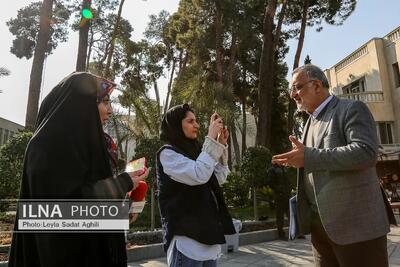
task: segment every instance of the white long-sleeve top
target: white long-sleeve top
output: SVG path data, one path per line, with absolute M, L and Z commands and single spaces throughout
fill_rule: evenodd
M 207 183 L 214 171 L 219 184 L 225 183 L 229 170 L 228 166 L 222 164 L 219 162 L 226 162 L 226 160 L 219 160 L 215 159 L 219 154 L 222 158 L 227 156 L 227 148 L 210 138 L 206 138 L 205 144 L 211 145 L 216 153 L 213 153 L 214 158 L 205 151 L 201 152 L 197 159 L 193 160 L 182 155 L 172 150 L 167 148 L 161 151 L 160 156 L 160 163 L 162 164 L 165 175 L 166 174 L 172 179 L 178 182 L 193 186 Z M 185 236 L 174 235 L 167 252 L 167 256 L 168 266 L 171 262 L 173 249 L 176 246 L 179 251 L 186 256 L 192 259 L 200 261 L 213 260 L 217 259 L 221 251 L 221 247 L 219 244 L 213 245 L 209 245 L 203 244 Z

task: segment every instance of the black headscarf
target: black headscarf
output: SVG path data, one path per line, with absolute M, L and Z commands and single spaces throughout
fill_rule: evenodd
M 26 149 L 21 186 L 20 199 L 91 199 L 95 198 L 110 199 L 121 199 L 132 187 L 132 182 L 128 174 L 112 178 L 112 172 L 97 105 L 99 97 L 108 89 L 104 79 L 88 73 L 76 72 L 63 79 L 48 95 L 43 101 L 39 111 L 36 130 Z M 87 233 L 83 234 L 73 233 L 14 233 L 12 242 L 9 266 L 55 266 L 61 262 L 63 266 L 113 266 L 119 262 L 126 263 L 126 253 L 123 234 Z M 16 221 L 15 231 L 19 222 Z
M 178 148 L 193 160 L 197 159 L 197 158 L 201 152 L 201 146 L 196 139 L 190 139 L 186 137 L 183 131 L 182 126 L 182 121 L 186 116 L 187 112 L 195 113 L 188 104 L 181 104 L 173 107 L 169 109 L 163 118 L 161 126 L 160 137 L 161 140 L 165 141 L 171 145 Z
M 25 158 L 25 174 L 22 181 L 21 197 L 30 198 L 81 198 L 83 192 L 80 192 L 85 182 L 92 182 L 112 175 L 104 140 L 103 131 L 97 106 L 97 98 L 98 84 L 94 75 L 87 73 L 73 73 L 60 82 L 48 95 L 42 102 L 37 121 L 37 127 L 32 139 L 28 145 Z M 84 197 L 94 197 L 89 195 Z

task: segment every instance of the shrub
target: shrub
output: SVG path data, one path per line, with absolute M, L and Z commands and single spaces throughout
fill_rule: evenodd
M 266 178 L 267 174 L 267 170 L 270 166 L 272 157 L 270 151 L 266 148 L 262 146 L 256 146 L 254 147 L 249 147 L 245 152 L 242 159 L 241 166 L 241 173 L 246 182 L 250 185 L 252 189 L 252 193 L 254 214 L 254 219 L 257 220 L 258 218 L 257 203 L 257 192 L 265 183 Z
M 272 157 L 270 151 L 266 148 L 262 146 L 257 146 L 253 147 L 249 147 L 245 152 L 242 159 L 241 166 L 241 172 L 243 176 L 248 182 L 250 184 L 256 187 L 260 187 L 265 184 L 265 180 L 267 175 L 267 170 L 270 166 Z
M 147 160 L 147 166 L 152 168 L 146 181 L 149 187 L 149 191 L 147 194 L 146 199 L 147 203 L 143 212 L 139 216 L 137 220 L 132 226 L 135 230 L 135 228 L 147 227 L 153 229 L 160 226 L 160 220 L 157 200 L 156 187 L 156 169 L 155 163 L 156 153 L 163 143 L 158 137 L 148 138 L 143 136 L 137 143 L 135 150 L 135 154 L 134 158 L 136 159 L 144 156 Z M 151 207 L 153 205 L 154 210 L 153 219 L 151 213 Z M 151 197 L 153 192 L 153 198 Z
M 18 198 L 20 185 L 23 169 L 23 164 L 24 156 L 27 145 L 29 141 L 32 136 L 32 132 L 22 131 L 13 136 L 9 141 L 0 148 L 0 199 L 14 199 Z M 0 205 L 0 211 L 6 209 L 7 204 L 2 203 L 6 205 Z
M 250 185 L 246 181 L 240 174 L 239 172 L 231 172 L 228 176 L 226 181 L 222 186 L 226 202 L 229 207 L 243 207 L 248 205 L 249 197 L 249 193 Z

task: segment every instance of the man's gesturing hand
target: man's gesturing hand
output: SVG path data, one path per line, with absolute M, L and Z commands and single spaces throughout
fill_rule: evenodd
M 300 168 L 304 167 L 304 145 L 293 136 L 289 136 L 289 140 L 292 142 L 292 146 L 293 146 L 292 150 L 286 153 L 281 154 L 273 156 L 272 159 L 272 164 L 276 164 L 298 168 Z

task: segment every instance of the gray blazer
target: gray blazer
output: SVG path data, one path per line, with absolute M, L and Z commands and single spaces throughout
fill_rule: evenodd
M 315 142 L 315 147 L 305 147 L 304 168 L 298 169 L 297 186 L 297 205 L 299 229 L 301 235 L 310 233 L 310 208 L 307 201 L 303 181 L 306 173 L 312 173 L 314 181 L 314 192 L 316 196 L 316 202 L 322 223 L 330 239 L 337 244 L 344 245 L 369 240 L 385 235 L 390 231 L 388 219 L 383 200 L 375 167 L 378 153 L 378 145 L 375 122 L 367 106 L 360 101 L 344 100 L 333 97 L 326 108 L 319 125 L 318 135 Z M 302 141 L 304 142 L 310 122 L 310 118 L 306 123 Z

